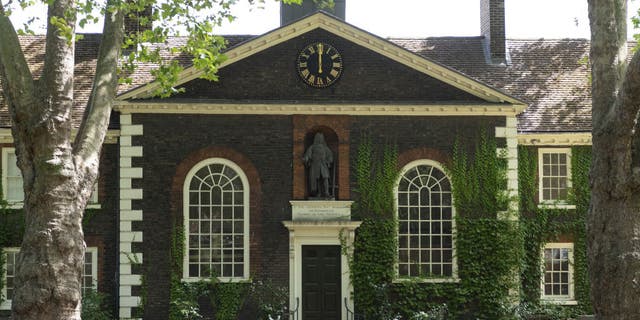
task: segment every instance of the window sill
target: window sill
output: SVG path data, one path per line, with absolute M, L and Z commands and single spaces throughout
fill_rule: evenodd
M 432 278 L 412 277 L 401 277 L 403 278 L 398 278 L 394 279 L 394 283 L 412 282 L 427 283 L 458 283 L 462 280 L 461 279 L 457 277 L 445 278 Z
M 220 283 L 235 283 L 250 282 L 250 278 L 239 278 L 221 277 L 217 277 L 217 281 Z M 210 282 L 212 278 L 182 278 L 182 282 L 193 283 L 201 281 Z
M 550 202 L 544 203 L 545 202 L 538 204 L 538 208 L 541 209 L 576 209 L 576 206 L 572 204 L 569 204 L 557 202 Z
M 86 209 L 101 209 L 101 204 L 99 203 L 90 203 L 92 204 L 87 204 Z
M 577 300 L 573 300 L 569 298 L 565 299 L 567 300 L 562 300 L 559 298 L 555 299 L 546 297 L 542 297 L 541 300 L 541 302 L 549 304 L 558 305 L 570 305 L 568 306 L 574 305 L 578 305 L 578 301 Z
M 0 310 L 11 310 L 11 300 L 6 300 L 1 303 L 0 304 Z

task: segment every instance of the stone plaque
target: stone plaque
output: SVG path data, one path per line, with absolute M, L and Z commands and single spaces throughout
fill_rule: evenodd
M 313 201 L 290 201 L 292 208 L 292 221 L 326 221 L 347 220 L 351 220 L 351 209 L 352 201 L 322 201 L 317 200 Z

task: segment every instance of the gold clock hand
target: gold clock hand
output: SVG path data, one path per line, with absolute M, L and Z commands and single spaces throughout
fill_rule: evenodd
M 320 43 L 318 45 L 318 72 L 320 75 L 323 71 L 322 70 L 322 59 L 323 49 L 323 45 L 324 44 Z

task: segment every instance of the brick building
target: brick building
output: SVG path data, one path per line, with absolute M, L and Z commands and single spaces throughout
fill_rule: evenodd
M 353 304 L 346 256 L 339 249 L 342 236 L 351 244 L 360 223 L 349 215 L 354 193 L 354 155 L 365 133 L 375 142 L 393 142 L 398 146 L 401 177 L 439 199 L 429 204 L 414 200 L 412 186 L 400 182 L 396 191 L 400 237 L 397 266 L 398 277 L 418 277 L 422 269 L 434 276 L 429 281 L 457 282 L 455 246 L 455 212 L 445 168 L 451 161 L 456 137 L 472 146 L 481 129 L 494 134 L 508 159 L 508 188 L 513 195 L 518 193 L 518 145 L 530 146 L 540 158 L 538 203 L 571 208 L 565 200 L 570 183 L 571 145 L 590 145 L 590 100 L 587 65 L 580 62 L 587 55 L 589 43 L 584 40 L 521 40 L 505 38 L 504 0 L 481 0 L 482 36 L 415 39 L 383 39 L 344 22 L 344 3 L 338 3 L 335 15 L 301 10 L 283 11 L 283 27 L 255 37 L 229 37 L 228 59 L 221 65 L 219 83 L 198 79 L 199 71 L 188 67 L 177 84 L 186 91 L 165 99 L 153 98 L 155 85 L 141 67 L 133 77 L 136 85 L 122 88 L 102 153 L 100 174 L 85 230 L 87 246 L 86 285 L 111 295 L 111 308 L 122 318 L 133 317 L 145 292 L 144 318 L 161 319 L 168 315 L 173 239 L 177 229 L 184 233 L 183 282 L 218 276 L 223 281 L 242 281 L 264 277 L 288 289 L 292 309 L 300 302 L 300 319 L 345 319 Z M 303 156 L 317 133 L 322 133 L 333 154 L 330 197 L 318 201 L 309 191 Z M 3 195 L 15 209 L 21 208 L 21 178 L 16 166 L 6 106 L 0 117 Z M 81 109 L 86 101 L 100 36 L 91 34 L 77 44 L 76 121 L 81 120 Z M 572 269 L 560 263 L 560 281 L 542 279 L 543 298 L 573 304 Z M 35 69 L 42 62 L 43 37 L 26 36 L 21 39 Z M 569 235 L 545 246 L 563 262 L 570 262 L 573 240 Z M 11 294 L 12 263 L 19 245 L 19 241 L 4 249 L 7 256 L 4 295 Z M 438 217 L 415 218 L 407 213 L 416 208 L 438 213 Z M 427 223 L 425 228 L 402 228 L 402 222 Z M 317 296 L 332 297 L 324 306 L 317 306 Z M 328 277 L 323 283 L 304 274 Z M 430 242 L 405 240 L 429 236 Z M 6 310 L 11 304 L 6 300 L 1 307 Z M 142 290 L 142 273 L 147 290 Z

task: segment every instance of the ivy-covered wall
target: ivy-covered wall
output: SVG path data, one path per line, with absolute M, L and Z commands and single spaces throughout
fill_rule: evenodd
M 584 234 L 584 218 L 589 204 L 588 171 L 590 160 L 590 147 L 572 147 L 572 189 L 570 201 L 577 206 L 575 210 L 551 210 L 537 208 L 537 149 L 526 147 L 519 148 L 519 199 L 508 198 L 506 191 L 506 162 L 496 151 L 496 142 L 489 134 L 481 133 L 472 155 L 465 151 L 474 148 L 457 144 L 448 172 L 453 184 L 457 233 L 455 241 L 459 281 L 450 283 L 428 283 L 419 278 L 407 279 L 396 279 L 395 271 L 397 242 L 397 224 L 394 211 L 393 184 L 398 175 L 393 147 L 377 148 L 364 138 L 358 150 L 355 170 L 358 196 L 355 211 L 363 223 L 357 231 L 351 266 L 356 312 L 373 319 L 568 319 L 577 315 L 590 313 Z M 542 245 L 560 237 L 571 237 L 574 242 L 574 277 L 577 306 L 560 306 L 540 302 Z M 508 212 L 508 202 L 519 201 L 519 212 Z
M 591 307 L 589 299 L 589 285 L 587 267 L 585 221 L 590 199 L 589 178 L 589 171 L 591 155 L 591 146 L 575 146 L 571 148 L 571 175 L 572 187 L 569 197 L 569 203 L 575 205 L 575 209 L 554 209 L 546 207 L 539 207 L 537 202 L 538 186 L 538 148 L 522 146 L 519 149 L 519 192 L 521 219 L 525 246 L 525 257 L 523 267 L 521 271 L 522 287 L 522 303 L 537 312 L 551 314 L 560 319 L 591 313 Z M 578 306 L 554 306 L 540 301 L 541 291 L 542 263 L 542 249 L 547 242 L 554 242 L 568 239 L 574 242 L 573 265 L 573 276 L 575 296 Z

